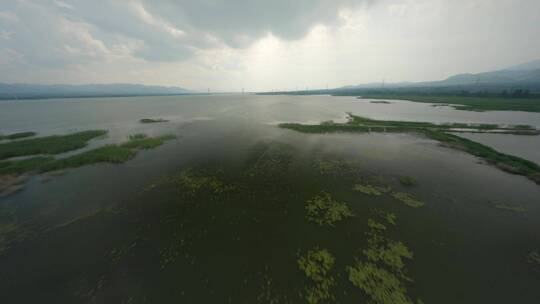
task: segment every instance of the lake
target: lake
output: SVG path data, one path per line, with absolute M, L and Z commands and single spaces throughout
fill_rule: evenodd
M 441 146 L 436 141 L 410 134 L 303 134 L 276 127 L 279 122 L 317 123 L 326 120 L 345 121 L 347 112 L 375 119 L 441 122 L 524 124 L 540 127 L 540 114 L 519 112 L 471 112 L 404 101 L 377 104 L 351 97 L 311 96 L 205 95 L 185 96 L 0 101 L 0 133 L 35 131 L 41 135 L 62 134 L 91 129 L 109 129 L 107 138 L 92 140 L 85 150 L 126 140 L 129 135 L 139 133 L 151 135 L 174 134 L 178 138 L 155 149 L 142 152 L 123 165 L 102 164 L 73 169 L 58 175 L 33 175 L 21 192 L 0 199 L 0 295 L 4 303 L 305 303 L 316 293 L 320 303 L 356 303 L 372 299 L 372 294 L 351 282 L 351 269 L 357 262 L 372 265 L 398 286 L 381 284 L 373 290 L 406 295 L 407 301 L 430 303 L 536 303 L 540 296 L 540 265 L 534 258 L 540 247 L 540 187 L 525 177 L 506 173 L 468 154 Z M 505 152 L 540 163 L 540 137 L 491 134 L 458 134 Z M 352 215 L 321 225 L 309 210 L 312 202 L 322 202 L 328 193 L 334 202 L 345 204 Z M 330 268 L 314 279 L 301 267 L 311 251 L 331 254 Z M 412 255 L 403 254 L 397 263 L 394 250 L 385 257 L 371 258 L 365 252 L 374 246 L 380 252 L 404 245 Z M 416 209 L 396 198 L 396 193 L 406 193 L 424 205 Z M 141 124 L 138 120 L 146 117 L 168 119 L 167 123 Z M 414 180 L 414 186 L 403 182 L 404 176 Z M 371 191 L 358 191 L 358 186 L 371 186 Z M 395 215 L 395 224 L 383 219 Z M 372 223 L 384 223 L 384 229 Z

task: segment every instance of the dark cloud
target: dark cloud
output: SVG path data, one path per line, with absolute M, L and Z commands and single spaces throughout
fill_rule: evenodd
M 81 63 L 87 60 L 103 60 L 106 56 L 115 56 L 114 49 L 130 50 L 132 55 L 150 61 L 175 61 L 190 57 L 195 50 L 225 45 L 236 48 L 246 47 L 259 38 L 270 33 L 283 39 L 291 40 L 303 37 L 312 26 L 318 24 L 332 24 L 337 22 L 340 8 L 353 7 L 366 1 L 334 0 L 299 0 L 293 1 L 277 0 L 271 1 L 227 0 L 202 1 L 182 0 L 135 0 L 131 1 L 101 0 L 84 1 L 66 0 L 32 1 L 28 0 L 19 0 L 0 4 L 0 24 L 3 29 L 0 39 L 0 47 L 20 53 L 34 64 L 57 66 L 74 62 Z

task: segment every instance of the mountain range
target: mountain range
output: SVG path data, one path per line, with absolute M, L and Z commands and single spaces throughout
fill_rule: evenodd
M 179 87 L 149 86 L 145 85 L 129 84 L 99 84 L 77 85 L 47 85 L 25 84 L 10 84 L 0 83 L 0 99 L 30 99 L 53 98 L 99 97 L 136 96 L 171 95 L 189 94 L 195 92 Z
M 524 87 L 540 90 L 540 60 L 533 61 L 513 66 L 498 70 L 480 73 L 467 73 L 454 75 L 440 81 L 418 82 L 380 83 L 372 83 L 341 87 L 335 90 L 348 90 L 361 89 L 380 88 L 384 86 L 384 88 L 416 88 L 429 87 L 433 88 L 456 87 L 476 87 L 479 89 L 486 90 L 490 88 L 507 89 L 507 88 Z

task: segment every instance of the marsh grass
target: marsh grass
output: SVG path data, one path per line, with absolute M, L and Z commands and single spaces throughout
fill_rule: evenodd
M 38 170 L 45 165 L 49 163 L 54 162 L 54 157 L 38 156 L 39 157 L 34 157 L 26 159 L 15 161 L 0 161 L 0 175 L 13 174 L 19 174 L 27 172 L 37 171 Z
M 0 160 L 1 160 L 13 157 L 26 156 L 41 154 L 52 155 L 70 151 L 82 148 L 86 146 L 88 141 L 94 138 L 103 136 L 108 132 L 103 130 L 93 130 L 89 131 L 84 131 L 66 135 L 57 135 L 19 140 L 0 144 Z
M 335 262 L 334 258 L 328 250 L 315 247 L 299 258 L 297 262 L 299 268 L 311 282 L 311 286 L 306 287 L 303 295 L 305 299 L 309 304 L 313 304 L 333 302 L 335 298 L 331 291 L 336 284 L 335 280 L 330 274 Z
M 0 140 L 8 139 L 9 140 L 13 140 L 31 137 L 32 137 L 38 134 L 35 132 L 18 132 L 20 133 L 15 133 L 7 135 L 4 135 L 0 134 Z
M 345 203 L 339 202 L 333 199 L 331 195 L 327 192 L 322 191 L 311 199 L 307 201 L 305 207 L 307 220 L 314 222 L 320 226 L 326 225 L 333 226 L 337 222 L 349 217 L 354 217 L 353 213 Z
M 431 96 L 391 94 L 374 94 L 362 96 L 362 98 L 371 99 L 394 99 L 425 103 L 432 103 L 436 105 L 449 105 L 459 110 L 478 111 L 515 111 L 540 112 L 540 103 L 538 98 L 525 98 L 521 99 L 517 98 L 487 97 L 452 96 Z
M 98 163 L 112 163 L 116 164 L 125 162 L 135 156 L 138 149 L 151 149 L 163 144 L 164 142 L 176 138 L 172 135 L 167 135 L 156 137 L 149 137 L 143 134 L 137 134 L 130 137 L 129 141 L 120 145 L 108 145 L 60 159 L 56 159 L 51 156 L 38 156 L 20 160 L 12 160 L 0 161 L 0 175 L 15 174 L 20 174 L 28 172 L 46 172 Z M 49 151 L 57 151 L 55 147 L 49 147 Z M 48 143 L 52 140 L 44 140 Z M 51 141 L 56 142 L 57 138 Z M 89 137 L 89 134 L 83 136 Z
M 177 138 L 173 135 L 166 135 L 155 137 L 149 137 L 144 134 L 137 134 L 129 137 L 129 140 L 125 143 L 120 146 L 124 148 L 135 149 L 151 149 L 157 147 L 161 145 L 166 141 L 171 140 Z
M 437 141 L 447 147 L 463 151 L 483 159 L 488 163 L 504 171 L 511 173 L 525 176 L 536 183 L 540 185 L 540 166 L 533 162 L 514 156 L 498 152 L 492 148 L 447 132 L 453 132 L 452 128 L 468 129 L 472 132 L 477 132 L 474 130 L 491 130 L 496 129 L 507 130 L 506 134 L 525 135 L 538 135 L 538 130 L 533 129 L 529 126 L 522 125 L 526 129 L 519 129 L 515 126 L 505 127 L 497 126 L 490 124 L 471 124 L 453 123 L 440 125 L 426 122 L 390 121 L 375 120 L 353 115 L 349 113 L 349 121 L 343 124 L 321 125 L 306 125 L 294 123 L 289 123 L 279 124 L 280 127 L 300 132 L 317 134 L 322 133 L 351 132 L 361 133 L 372 132 L 393 132 L 404 133 L 411 132 L 424 135 L 429 138 Z
M 138 121 L 141 123 L 160 123 L 167 122 L 170 120 L 166 120 L 161 118 L 143 118 Z
M 105 146 L 88 151 L 66 158 L 54 161 L 41 166 L 40 171 L 44 172 L 84 166 L 86 165 L 100 163 L 112 163 L 117 164 L 125 162 L 133 158 L 136 154 L 136 150 L 115 145 L 107 145 Z

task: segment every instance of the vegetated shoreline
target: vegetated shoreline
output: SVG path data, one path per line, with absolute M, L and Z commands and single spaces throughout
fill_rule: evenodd
M 324 122 L 317 125 L 308 125 L 296 123 L 287 123 L 279 124 L 279 127 L 305 133 L 317 134 L 326 133 L 352 132 L 357 133 L 378 132 L 401 133 L 417 133 L 439 142 L 445 146 L 471 154 L 484 160 L 488 163 L 506 172 L 524 176 L 540 185 L 540 166 L 535 163 L 525 159 L 511 155 L 499 152 L 494 149 L 471 140 L 463 138 L 453 134 L 447 133 L 452 131 L 444 125 L 438 125 L 430 123 L 418 122 L 390 121 L 380 121 L 353 115 L 349 113 L 349 121 L 345 123 Z M 529 133 L 522 133 L 523 129 L 509 134 L 522 135 L 537 135 L 537 132 Z M 485 125 L 490 128 L 494 125 Z M 533 130 L 529 128 L 525 130 Z M 469 127 L 474 130 L 472 126 Z
M 447 105 L 457 110 L 478 111 L 513 111 L 536 112 L 540 112 L 540 98 L 514 98 L 492 97 L 480 97 L 458 96 L 432 95 L 386 94 L 365 94 L 356 98 L 361 99 L 394 100 L 403 100 L 422 103 L 430 103 L 440 105 Z
M 108 131 L 102 130 L 93 130 L 64 135 L 55 135 L 8 142 L 0 144 L 0 197 L 10 195 L 21 189 L 29 174 L 56 171 L 99 163 L 112 163 L 116 164 L 125 162 L 133 158 L 140 149 L 151 149 L 161 145 L 165 142 L 177 138 L 173 135 L 167 135 L 152 137 L 142 134 L 131 135 L 127 141 L 121 144 L 110 144 L 64 158 L 56 159 L 53 155 L 76 150 L 85 147 L 91 139 L 104 136 Z M 10 157 L 28 157 L 11 161 Z

